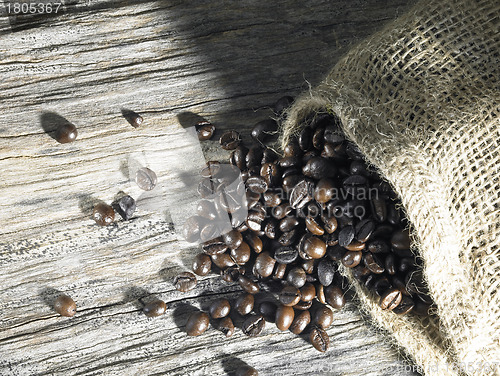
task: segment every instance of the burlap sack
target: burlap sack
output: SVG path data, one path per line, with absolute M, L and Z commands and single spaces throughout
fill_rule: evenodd
M 500 130 L 499 81 L 500 51 L 500 2 L 496 0 L 475 1 L 425 0 L 416 5 L 410 12 L 385 29 L 354 48 L 339 62 L 320 86 L 300 96 L 287 114 L 281 138 L 282 145 L 299 130 L 301 121 L 315 112 L 331 111 L 341 118 L 345 132 L 360 148 L 369 162 L 378 168 L 400 196 L 408 216 L 415 228 L 415 251 L 423 258 L 425 265 L 424 273 L 431 295 L 437 305 L 435 316 L 423 319 L 411 315 L 401 316 L 379 309 L 376 298 L 369 295 L 351 279 L 364 308 L 371 316 L 375 324 L 385 329 L 392 337 L 422 368 L 425 375 L 491 375 L 500 373 L 500 153 L 499 148 Z

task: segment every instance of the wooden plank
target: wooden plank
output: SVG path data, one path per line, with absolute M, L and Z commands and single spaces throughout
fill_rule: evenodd
M 183 295 L 174 289 L 171 282 L 176 273 L 188 269 L 196 247 L 181 240 L 171 220 L 183 214 L 179 209 L 192 205 L 192 189 L 180 195 L 184 176 L 188 176 L 204 160 L 227 160 L 228 153 L 220 150 L 215 139 L 197 147 L 180 121 L 190 112 L 210 119 L 218 128 L 216 138 L 226 129 L 240 129 L 246 142 L 252 124 L 271 115 L 270 105 L 283 94 L 295 95 L 318 82 L 345 50 L 409 8 L 414 1 L 337 1 L 315 0 L 302 4 L 291 1 L 134 1 L 90 0 L 66 2 L 61 14 L 24 20 L 20 17 L 3 17 L 0 26 L 0 253 L 2 297 L 0 301 L 0 375 L 64 374 L 93 375 L 137 374 L 200 375 L 231 373 L 241 361 L 257 367 L 262 375 L 314 374 L 337 375 L 414 375 L 383 336 L 365 323 L 353 303 L 337 314 L 334 325 L 328 330 L 334 346 L 327 354 L 319 354 L 302 337 L 278 331 L 269 324 L 262 338 L 248 339 L 239 331 L 228 340 L 213 328 L 199 338 L 188 338 L 183 331 L 188 314 L 196 307 L 203 307 L 217 295 L 234 299 L 240 288 L 222 283 L 215 277 L 202 278 L 197 289 Z M 99 200 L 110 202 L 121 190 L 139 199 L 137 214 L 133 221 L 120 221 L 106 229 L 96 226 L 89 216 L 93 204 Z M 43 114 L 54 113 L 77 125 L 80 133 L 75 144 L 59 145 L 44 131 Z M 150 166 L 158 175 L 159 187 L 150 193 L 141 192 L 129 176 L 137 165 Z M 58 317 L 49 307 L 58 290 L 69 293 L 78 303 L 79 313 L 72 319 Z M 169 310 L 163 318 L 149 319 L 141 314 L 138 298 L 158 296 L 168 302 Z M 145 126 L 134 130 L 120 115 L 121 108 L 135 109 L 145 117 Z

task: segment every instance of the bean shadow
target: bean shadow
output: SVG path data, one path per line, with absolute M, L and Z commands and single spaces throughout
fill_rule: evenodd
M 225 358 L 221 359 L 222 366 L 224 370 L 228 376 L 236 376 L 239 369 L 248 368 L 252 367 L 241 359 L 234 356 L 230 356 Z
M 39 116 L 41 126 L 45 133 L 55 140 L 56 140 L 56 132 L 59 127 L 66 125 L 73 125 L 71 122 L 62 116 L 54 112 L 44 112 Z
M 103 201 L 94 197 L 93 195 L 84 193 L 78 195 L 78 205 L 81 212 L 87 217 L 91 217 L 92 215 L 93 210 L 94 206 L 100 203 L 104 203 Z
M 176 302 L 172 303 L 169 309 L 174 308 L 172 315 L 175 324 L 181 331 L 185 331 L 185 327 L 191 313 L 199 310 L 192 305 L 184 302 Z
M 124 296 L 123 303 L 127 303 L 131 302 L 137 310 L 142 310 L 144 305 L 152 301 L 157 300 L 156 295 L 152 294 L 147 290 L 141 287 L 135 286 L 129 286 L 124 290 L 123 295 Z
M 63 292 L 54 288 L 50 287 L 45 287 L 40 290 L 39 295 L 40 297 L 43 301 L 51 310 L 55 312 L 54 309 L 54 304 L 56 300 L 59 296 L 63 294 Z

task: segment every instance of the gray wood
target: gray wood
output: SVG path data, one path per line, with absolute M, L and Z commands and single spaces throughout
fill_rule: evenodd
M 337 313 L 334 324 L 328 331 L 334 344 L 327 354 L 319 354 L 302 337 L 280 332 L 269 323 L 262 338 L 247 339 L 239 330 L 228 340 L 213 328 L 198 338 L 187 338 L 184 327 L 188 314 L 218 296 L 235 297 L 239 287 L 221 283 L 216 276 L 201 278 L 197 289 L 183 295 L 172 288 L 172 278 L 179 272 L 187 269 L 198 248 L 181 240 L 171 221 L 186 213 L 179 209 L 192 208 L 192 169 L 207 159 L 227 160 L 228 153 L 219 149 L 216 139 L 225 129 L 240 129 L 246 141 L 252 124 L 271 115 L 269 106 L 283 94 L 295 95 L 318 82 L 347 49 L 406 10 L 414 1 L 267 1 L 131 1 L 66 1 L 59 15 L 39 17 L 8 17 L 0 4 L 0 85 L 0 286 L 0 375 L 72 374 L 77 375 L 223 375 L 244 362 L 257 367 L 261 375 L 317 374 L 332 375 L 413 375 L 395 349 L 361 317 L 354 303 Z M 100 200 L 110 203 L 121 190 L 139 199 L 136 218 L 127 222 L 121 220 L 108 228 L 98 227 L 89 217 L 93 204 Z M 78 126 L 79 135 L 75 144 L 59 145 L 43 130 L 42 113 L 54 112 Z M 185 128 L 190 113 L 210 119 L 218 128 L 216 138 L 197 148 Z M 159 187 L 148 194 L 140 191 L 129 176 L 138 165 L 149 165 L 158 175 Z M 79 312 L 72 318 L 61 318 L 49 306 L 58 292 L 66 292 L 76 300 Z M 150 299 L 156 296 L 168 302 L 168 314 L 152 320 L 142 315 L 138 298 Z M 134 130 L 120 115 L 121 108 L 135 109 L 144 116 L 145 126 Z M 190 182 L 183 194 L 183 178 Z

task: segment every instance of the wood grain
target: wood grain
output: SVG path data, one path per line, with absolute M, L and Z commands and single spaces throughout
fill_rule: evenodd
M 206 160 L 225 160 L 229 154 L 219 149 L 216 139 L 226 129 L 239 129 L 248 143 L 248 133 L 253 123 L 271 115 L 270 105 L 283 94 L 295 95 L 318 82 L 347 49 L 409 8 L 415 1 L 295 1 L 137 1 L 88 0 L 66 2 L 59 15 L 9 17 L 0 4 L 0 117 L 0 286 L 0 375 L 141 375 L 220 375 L 232 372 L 242 361 L 256 367 L 262 375 L 413 375 L 395 349 L 389 346 L 387 339 L 364 321 L 353 303 L 337 314 L 334 324 L 329 330 L 333 346 L 327 354 L 319 354 L 302 337 L 280 332 L 269 323 L 262 338 L 249 339 L 239 331 L 228 340 L 213 328 L 201 337 L 188 338 L 183 330 L 188 314 L 218 296 L 236 297 L 240 288 L 219 281 L 215 276 L 203 278 L 196 289 L 183 295 L 172 287 L 172 277 L 188 268 L 198 248 L 181 240 L 174 220 L 188 213 L 193 203 L 193 170 Z M 134 219 L 101 229 L 90 218 L 91 207 L 100 200 L 110 202 L 122 191 L 138 199 L 138 211 Z M 210 119 L 218 128 L 215 138 L 199 147 L 189 136 L 190 114 Z M 60 145 L 50 137 L 51 119 L 57 115 L 77 125 L 79 134 L 76 143 Z M 158 175 L 159 187 L 149 193 L 141 192 L 131 177 L 136 166 L 150 166 Z M 72 319 L 58 317 L 49 306 L 59 292 L 69 293 L 78 303 L 78 314 Z M 168 302 L 168 314 L 153 320 L 141 315 L 139 298 L 150 299 L 157 296 Z M 146 125 L 134 130 L 119 113 L 124 107 L 142 113 Z

